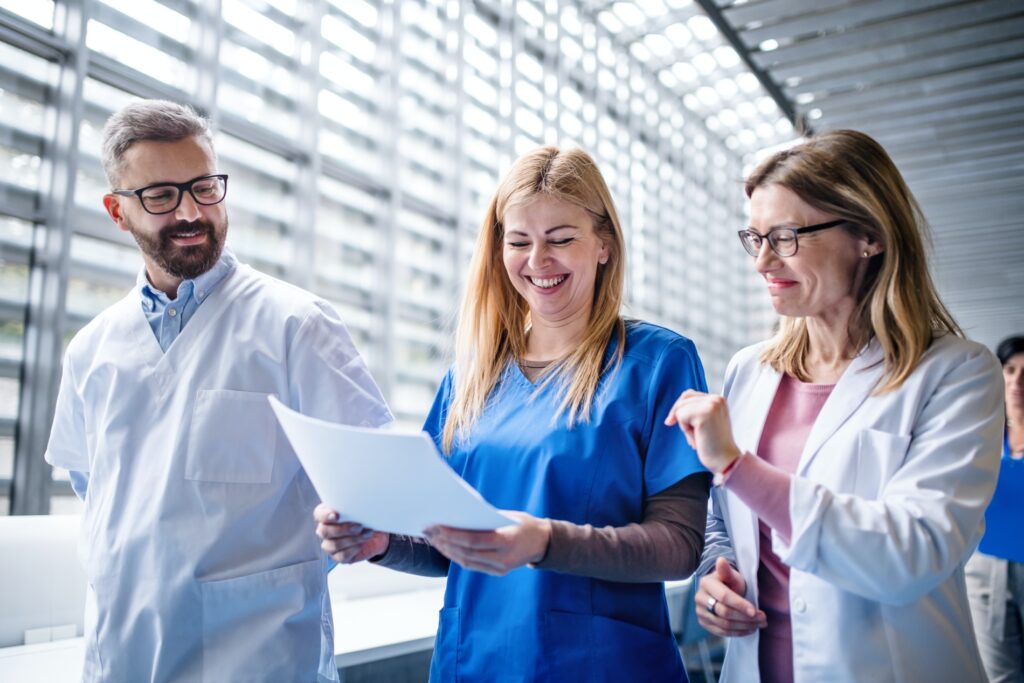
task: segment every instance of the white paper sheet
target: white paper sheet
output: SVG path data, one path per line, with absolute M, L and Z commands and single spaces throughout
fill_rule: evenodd
M 499 513 L 449 467 L 427 433 L 350 427 L 313 418 L 294 411 L 271 396 L 270 403 L 285 433 L 322 500 L 340 513 L 342 517 L 379 531 L 418 536 L 428 527 L 438 525 L 477 530 L 487 530 L 518 523 Z

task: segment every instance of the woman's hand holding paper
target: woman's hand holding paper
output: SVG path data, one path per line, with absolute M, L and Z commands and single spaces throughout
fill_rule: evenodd
M 551 525 L 549 520 L 534 517 L 526 513 L 514 511 L 502 511 L 502 513 L 519 521 L 519 524 L 501 527 L 492 531 L 477 531 L 438 526 L 427 529 L 424 535 L 434 548 L 453 561 L 467 568 L 493 575 L 502 576 L 519 567 L 542 560 L 546 554 L 551 535 Z
M 348 521 L 340 522 L 338 513 L 327 505 L 321 503 L 314 511 L 314 518 L 317 522 L 316 533 L 322 539 L 321 548 L 340 564 L 351 564 L 381 555 L 387 551 L 390 541 L 390 534 L 364 529 L 359 523 Z

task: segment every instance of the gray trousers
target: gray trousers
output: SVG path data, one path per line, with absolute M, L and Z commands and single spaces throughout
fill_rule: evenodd
M 991 683 L 1024 683 L 1024 575 L 1024 564 L 976 553 L 965 566 L 965 575 L 975 632 L 983 662 Z

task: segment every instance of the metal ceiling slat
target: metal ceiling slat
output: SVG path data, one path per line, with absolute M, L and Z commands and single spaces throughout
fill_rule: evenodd
M 910 185 L 911 190 L 920 202 L 929 206 L 937 206 L 942 204 L 957 205 L 977 201 L 1001 210 L 1004 208 L 1011 213 L 1019 215 L 1024 211 L 1024 207 L 1018 197 L 1019 193 L 1013 190 L 1019 190 L 1018 180 L 1011 178 L 1005 178 L 1000 181 L 995 181 L 978 184 L 964 183 L 937 193 L 933 190 Z
M 1019 238 L 1020 231 L 1019 218 L 1020 207 L 996 205 L 994 209 L 986 202 L 983 194 L 960 203 L 950 202 L 941 207 L 943 211 L 928 211 L 925 215 L 936 237 L 944 243 L 949 236 L 957 234 L 964 225 L 971 226 L 972 233 L 977 231 L 976 237 L 989 233 L 998 234 L 1005 229 L 1012 229 L 1013 234 L 1007 236 L 1010 241 Z M 1006 248 L 1001 248 L 1000 253 L 1004 252 Z
M 946 110 L 940 109 L 919 113 L 911 117 L 901 118 L 893 118 L 859 126 L 882 134 L 887 134 L 895 131 L 913 129 L 918 126 L 933 125 L 939 127 L 945 122 L 957 121 L 965 117 L 975 117 L 996 116 L 1005 114 L 1011 115 L 1021 107 L 1024 107 L 1024 95 L 1016 95 L 1007 98 L 963 105 Z M 832 128 L 831 119 L 825 116 L 821 122 Z
M 1002 176 L 982 179 L 978 181 L 965 179 L 951 186 L 949 184 L 925 185 L 914 183 L 908 183 L 911 190 L 928 213 L 930 207 L 939 206 L 946 202 L 951 202 L 959 198 L 987 197 L 1020 193 L 1020 180 L 1013 177 Z
M 890 65 L 905 63 L 911 60 L 926 60 L 940 55 L 948 57 L 958 51 L 982 45 L 988 45 L 1024 36 L 1024 17 L 1014 20 L 1004 21 L 959 29 L 937 34 L 911 41 L 900 42 L 819 59 L 810 64 L 798 64 L 768 69 L 780 83 L 797 76 L 804 78 L 853 72 L 866 77 L 865 70 L 888 69 Z M 873 82 L 868 78 L 861 78 L 861 82 Z M 948 71 L 944 68 L 935 71 Z
M 973 183 L 984 184 L 1009 179 L 1014 180 L 1019 188 L 1021 183 L 1024 179 L 1024 166 L 1011 173 L 1002 168 L 992 168 L 984 165 L 976 168 L 969 168 L 964 166 L 943 168 L 930 175 L 905 175 L 908 184 L 915 188 L 915 194 L 919 191 L 926 192 L 932 189 L 940 191 L 944 193 L 960 185 Z
M 938 286 L 960 324 L 983 343 L 993 344 L 1010 330 L 1024 330 L 1024 280 L 1018 276 L 1024 259 L 1024 35 L 1024 5 L 1018 0 L 850 0 L 822 0 L 813 4 L 800 0 L 752 0 L 720 8 L 707 0 L 740 36 L 740 44 L 753 49 L 753 65 L 764 72 L 801 111 L 821 110 L 813 122 L 816 128 L 855 127 L 872 135 L 887 148 L 933 225 L 933 272 Z M 761 52 L 758 47 L 769 38 L 779 42 L 777 49 Z
M 1007 295 L 1004 288 L 993 287 L 993 285 L 1010 284 L 1006 277 L 997 272 L 991 272 L 986 262 L 973 259 L 968 257 L 954 262 L 936 261 L 935 272 L 940 275 L 943 286 L 956 285 L 955 290 L 950 292 L 947 300 L 958 305 L 972 302 L 979 313 L 1002 308 L 1006 314 L 1019 309 L 1019 295 Z M 992 293 L 980 298 L 970 290 L 976 291 L 987 290 Z M 987 273 L 987 277 L 981 278 L 978 273 Z M 1012 265 L 1007 271 L 1014 272 Z
M 937 164 L 949 164 L 970 160 L 985 161 L 994 165 L 1005 165 L 1015 158 L 1019 159 L 1024 153 L 1024 140 L 1008 140 L 1003 142 L 969 148 L 924 151 L 918 156 L 911 158 L 901 157 L 899 168 L 906 174 L 911 174 L 923 167 L 930 168 Z
M 976 313 L 985 314 L 1001 311 L 1005 314 L 1010 311 L 1020 309 L 1019 300 L 1015 294 L 996 295 L 982 303 L 973 301 L 971 297 L 965 296 L 976 282 L 969 272 L 966 277 L 962 278 L 957 284 L 957 291 L 952 291 L 945 297 L 947 301 L 958 305 L 969 304 L 976 306 Z M 1017 315 L 1024 315 L 1023 312 Z
M 769 22 L 796 16 L 806 15 L 808 8 L 807 0 L 764 0 L 760 2 L 752 2 L 731 6 L 722 10 L 723 16 L 740 31 L 751 24 Z M 851 5 L 851 0 L 816 0 L 813 7 L 819 12 Z
M 1015 312 L 1017 316 L 1024 316 L 1024 310 L 1019 305 L 1019 295 L 1002 292 L 997 289 L 991 297 L 980 300 L 967 296 L 968 292 L 976 284 L 974 279 L 968 273 L 966 278 L 949 278 L 957 283 L 956 289 L 951 288 L 946 297 L 947 301 L 959 305 L 971 304 L 976 306 L 976 312 L 981 315 L 997 312 L 1001 310 L 1005 314 L 1011 314 Z M 993 278 L 993 282 L 1006 282 L 1005 278 Z
M 949 233 L 942 238 L 941 243 L 942 248 L 951 250 L 957 253 L 965 251 L 965 248 L 978 244 L 979 235 L 975 234 L 972 225 L 972 230 Z M 1006 250 L 1002 246 L 1008 237 L 1015 236 L 1016 226 L 1007 225 L 1003 226 L 988 228 L 981 237 L 984 241 L 986 248 L 991 250 L 1000 247 L 996 255 L 1003 254 Z M 1019 244 L 1016 248 L 1024 251 L 1024 244 Z
M 982 147 L 992 144 L 1002 144 L 1013 134 L 1006 129 L 1000 129 L 985 133 L 954 139 L 948 139 L 944 136 L 938 139 L 932 145 L 915 145 L 907 147 L 897 147 L 886 145 L 886 149 L 894 159 L 902 163 L 912 162 L 917 159 L 930 156 L 934 152 L 945 152 Z
M 983 233 L 999 234 L 1003 230 L 1012 231 L 1011 239 L 1019 238 L 1020 231 L 1020 214 L 1024 207 L 998 201 L 998 196 L 981 193 L 976 193 L 960 202 L 948 201 L 941 205 L 936 201 L 928 202 L 930 206 L 941 208 L 941 211 L 926 211 L 925 215 L 934 233 L 944 238 L 964 225 L 969 225 Z
M 902 0 L 896 3 L 889 0 L 871 0 L 867 2 L 854 3 L 840 9 L 818 13 L 806 12 L 799 17 L 765 25 L 759 28 L 741 31 L 741 37 L 748 46 L 754 47 L 769 39 L 779 40 L 815 34 L 824 31 L 852 28 L 867 24 L 880 22 L 948 4 L 950 0 Z
M 950 294 L 949 300 L 958 304 L 975 299 L 967 292 L 973 288 L 978 288 L 1006 281 L 1000 272 L 987 268 L 985 260 L 972 258 L 971 251 L 950 255 L 954 260 L 947 259 L 945 255 L 936 256 L 933 262 L 934 266 L 934 272 L 939 275 L 943 286 L 956 285 L 956 292 Z M 990 302 L 987 297 L 985 302 L 978 301 L 978 310 L 982 311 Z M 990 299 L 998 300 L 1003 293 L 996 291 Z M 1018 304 L 1014 309 L 1021 308 Z
M 833 125 L 868 125 L 868 122 L 900 118 L 904 119 L 935 110 L 952 110 L 980 103 L 991 103 L 1024 95 L 1024 70 L 1019 78 L 991 84 L 982 84 L 976 87 L 966 87 L 956 90 L 942 92 L 935 95 L 892 99 L 883 102 L 869 101 L 854 106 L 836 107 L 826 98 L 814 105 L 829 112 L 827 121 Z
M 827 99 L 829 109 L 856 106 L 863 103 L 879 102 L 894 98 L 920 97 L 982 83 L 998 82 L 1004 79 L 1017 77 L 1024 73 L 1024 59 L 995 64 L 988 64 L 973 68 L 927 76 L 913 80 L 885 85 L 874 85 L 860 90 L 832 93 L 823 90 L 816 92 L 799 87 L 783 89 L 789 96 L 797 99 L 802 95 L 814 96 L 812 107 Z
M 991 266 L 985 259 L 965 259 L 948 265 L 944 262 L 936 265 L 935 271 L 945 286 L 956 283 L 956 293 L 949 296 L 948 300 L 958 304 L 970 302 L 979 311 L 1003 309 L 1005 313 L 1020 308 L 1018 297 L 1006 297 L 1006 304 L 1000 304 L 998 293 L 980 297 L 976 293 L 993 290 L 995 285 L 1002 283 L 1010 284 L 1006 279 L 994 273 L 991 278 L 979 279 L 978 273 L 987 271 Z M 1017 306 L 1012 305 L 1015 298 Z M 1011 267 L 1006 270 L 1014 271 Z
M 902 174 L 908 183 L 913 183 L 918 186 L 926 186 L 930 183 L 940 183 L 946 181 L 960 182 L 972 178 L 979 179 L 991 177 L 996 178 L 1018 178 L 1018 182 L 1024 178 L 1024 154 L 1019 153 L 996 160 L 970 159 L 945 163 L 926 169 L 909 168 Z
M 896 62 L 875 70 L 845 71 L 841 73 L 793 73 L 799 82 L 791 83 L 790 87 L 802 86 L 806 88 L 822 87 L 832 91 L 850 90 L 878 84 L 886 84 L 917 79 L 977 66 L 1015 60 L 1024 52 L 1024 37 L 992 44 L 983 44 L 972 48 L 951 52 L 942 51 L 926 59 L 919 59 L 902 63 Z
M 757 66 L 752 59 L 750 52 L 745 46 L 735 30 L 722 15 L 718 7 L 710 0 L 695 0 L 718 30 L 721 35 L 732 47 L 751 73 L 755 76 L 765 90 L 790 121 L 796 130 L 801 130 L 805 129 L 805 123 L 797 114 L 792 101 L 781 91 L 778 81 Z
M 1000 208 L 997 216 L 988 214 L 994 209 L 980 201 L 961 206 L 953 204 L 947 205 L 942 214 L 935 214 L 935 218 L 926 214 L 932 229 L 943 245 L 942 249 L 947 249 L 950 237 L 958 235 L 965 224 L 970 226 L 972 242 L 967 246 L 972 249 L 976 248 L 977 240 L 983 239 L 988 243 L 999 243 L 998 254 L 1004 254 L 1006 250 L 1004 242 L 1015 240 L 1019 235 L 1019 207 Z M 1008 234 L 1003 236 L 1004 228 Z
M 937 268 L 941 266 L 941 270 L 948 279 L 952 279 L 960 269 L 970 268 L 979 262 L 989 263 L 993 271 L 1001 270 L 1000 266 L 1004 266 L 1008 263 L 1019 262 L 1024 256 L 1024 249 L 1014 249 L 1011 241 L 1004 240 L 1000 243 L 992 243 L 987 250 L 978 250 L 975 244 L 971 244 L 956 246 L 943 246 L 932 254 Z M 978 232 L 975 227 L 969 220 L 964 220 L 956 233 L 966 232 L 973 234 Z M 979 284 L 983 283 L 982 277 L 976 269 L 974 275 L 975 279 L 979 279 Z M 944 244 L 945 235 L 937 238 L 936 242 L 939 246 Z
M 990 287 L 994 284 L 1004 281 L 999 275 L 995 266 L 1004 266 L 998 269 L 1013 271 L 1013 263 L 1019 263 L 1020 258 L 1024 257 L 1024 251 L 1020 251 L 1004 259 L 995 259 L 985 254 L 976 254 L 970 246 L 962 253 L 934 256 L 935 272 L 940 273 L 945 284 L 960 280 L 959 287 L 961 299 L 974 299 L 968 293 L 970 289 L 979 290 Z
M 766 68 L 771 68 L 830 57 L 840 54 L 919 39 L 930 34 L 948 31 L 950 27 L 963 27 L 982 24 L 1021 14 L 1024 9 L 1021 5 L 1003 0 L 984 0 L 980 2 L 940 7 L 925 13 L 912 15 L 872 25 L 860 27 L 792 43 L 773 50 L 755 53 L 754 57 L 758 64 Z
M 890 152 L 925 145 L 964 143 L 969 143 L 975 135 L 982 136 L 997 132 L 1005 135 L 1007 130 L 1014 131 L 1024 127 L 1024 111 L 1012 111 L 985 117 L 975 117 L 971 119 L 959 119 L 934 125 L 921 125 L 912 129 L 890 134 L 874 125 L 873 129 L 879 140 Z

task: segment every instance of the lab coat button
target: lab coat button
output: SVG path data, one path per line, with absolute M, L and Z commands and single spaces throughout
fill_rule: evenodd
M 801 598 L 795 598 L 792 605 L 794 611 L 798 613 L 803 613 L 806 609 L 806 605 L 805 601 Z

